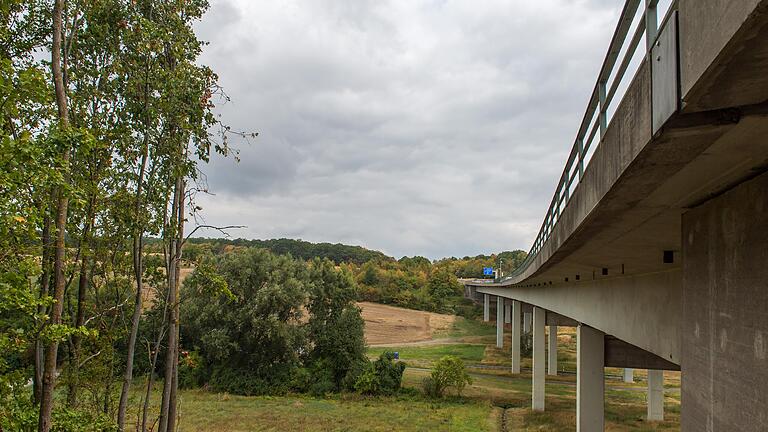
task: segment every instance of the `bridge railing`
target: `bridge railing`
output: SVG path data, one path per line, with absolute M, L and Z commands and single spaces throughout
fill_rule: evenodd
M 565 207 L 584 176 L 584 171 L 607 129 L 617 104 L 611 103 L 622 98 L 642 61 L 649 53 L 659 33 L 659 17 L 665 18 L 660 22 L 665 23 L 673 11 L 677 9 L 677 0 L 641 0 L 626 0 L 620 14 L 618 23 L 612 37 L 595 85 L 561 176 L 541 227 L 525 260 L 509 275 L 503 279 L 514 277 L 524 272 L 534 259 L 549 238 Z M 644 38 L 646 44 L 640 45 Z

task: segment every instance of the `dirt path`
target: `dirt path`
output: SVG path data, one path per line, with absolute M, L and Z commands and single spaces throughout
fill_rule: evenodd
M 486 343 L 475 341 L 469 341 L 464 337 L 459 337 L 455 338 L 444 338 L 424 340 L 411 342 L 393 343 L 369 344 L 370 347 L 404 347 L 427 346 L 459 344 L 470 345 L 486 345 Z
M 437 331 L 450 329 L 454 321 L 455 316 L 407 309 L 367 302 L 361 302 L 357 304 L 362 310 L 362 316 L 365 322 L 365 334 L 366 342 L 371 346 L 403 346 L 403 344 L 431 342 L 433 334 Z

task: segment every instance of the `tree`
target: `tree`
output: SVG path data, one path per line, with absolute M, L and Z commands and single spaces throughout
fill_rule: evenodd
M 299 324 L 302 316 L 302 307 L 306 300 L 309 280 L 306 265 L 284 256 L 276 256 L 264 250 L 251 248 L 242 251 L 219 256 L 215 263 L 215 271 L 226 283 L 229 293 L 211 291 L 211 284 L 193 276 L 183 290 L 184 301 L 182 312 L 187 318 L 182 330 L 184 340 L 188 347 L 199 352 L 209 372 L 206 378 L 213 389 L 243 394 L 260 394 L 278 392 L 287 385 L 290 373 L 299 363 L 299 353 L 307 350 L 305 333 Z
M 328 369 L 334 390 L 338 390 L 343 380 L 349 372 L 358 368 L 366 361 L 365 352 L 364 325 L 360 310 L 355 304 L 356 289 L 351 275 L 345 271 L 336 270 L 330 260 L 314 259 L 309 266 L 309 289 L 306 307 L 309 314 L 307 325 L 308 344 L 312 347 L 307 356 L 310 364 L 322 364 L 324 369 Z
M 58 114 L 58 142 L 62 144 L 61 160 L 66 174 L 70 160 L 71 143 L 67 138 L 69 126 L 69 114 L 68 103 L 62 69 L 62 12 L 64 5 L 64 0 L 54 0 L 52 19 L 52 57 L 51 64 Z M 60 325 L 64 298 L 65 280 L 64 270 L 65 262 L 65 238 L 67 219 L 68 195 L 64 188 L 60 187 L 57 192 L 55 226 L 54 265 L 53 269 L 54 287 L 53 303 L 49 324 L 53 327 Z M 45 355 L 41 403 L 38 427 L 39 432 L 48 432 L 51 427 L 51 418 L 53 407 L 53 392 L 55 387 L 58 346 L 58 338 L 53 334 L 47 348 Z M 67 178 L 65 173 L 65 183 Z

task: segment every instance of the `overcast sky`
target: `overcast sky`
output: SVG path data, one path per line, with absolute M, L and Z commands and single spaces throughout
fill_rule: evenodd
M 471 255 L 517 249 L 528 250 L 538 230 L 580 122 L 623 2 L 612 0 L 423 1 L 345 0 L 262 1 L 246 0 L 211 0 L 211 9 L 197 28 L 200 38 L 209 42 L 200 61 L 214 68 L 231 101 L 216 108 L 232 129 L 259 131 L 259 137 L 248 142 L 233 140 L 242 161 L 217 158 L 204 168 L 213 196 L 199 198 L 207 224 L 248 226 L 231 234 L 235 237 L 267 239 L 283 237 L 361 245 L 396 257 L 418 255 L 434 258 Z

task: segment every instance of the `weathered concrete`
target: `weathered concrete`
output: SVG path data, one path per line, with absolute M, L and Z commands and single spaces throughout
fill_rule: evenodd
M 592 432 L 604 430 L 604 389 L 603 344 L 604 334 L 597 330 L 581 324 L 577 329 L 577 399 L 576 420 L 577 432 Z
M 753 104 L 763 102 L 768 91 L 768 43 L 768 2 L 761 0 L 681 0 L 679 4 L 680 16 L 680 52 L 681 88 L 686 111 L 699 111 Z
M 511 303 L 511 319 L 512 323 L 511 346 L 511 372 L 514 374 L 520 374 L 521 352 L 521 302 L 513 300 Z
M 681 425 L 683 431 L 768 431 L 768 321 L 768 199 L 768 173 L 758 177 L 734 188 L 687 212 L 683 217 L 683 262 L 682 377 Z
M 503 348 L 504 334 L 504 297 L 497 297 L 496 318 L 496 344 L 497 348 Z
M 533 312 L 533 344 L 532 363 L 533 367 L 532 380 L 532 409 L 535 411 L 543 411 L 545 407 L 545 318 L 546 311 L 542 308 L 534 307 Z
M 490 296 L 487 294 L 483 294 L 483 320 L 486 322 L 490 321 Z
M 663 371 L 659 370 L 648 370 L 648 374 L 647 413 L 647 421 L 664 421 L 664 399 L 663 376 Z
M 548 366 L 548 375 L 557 376 L 557 333 L 557 325 L 550 325 L 548 331 L 548 344 L 547 348 Z

